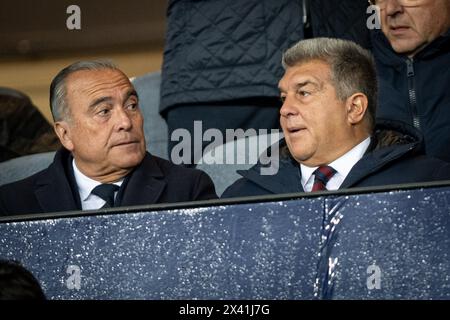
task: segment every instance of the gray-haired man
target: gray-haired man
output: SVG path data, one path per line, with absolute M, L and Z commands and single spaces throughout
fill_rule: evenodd
M 442 161 L 417 155 L 421 148 L 421 137 L 414 129 L 400 123 L 381 122 L 375 126 L 377 84 L 374 60 L 369 52 L 352 42 L 339 39 L 317 38 L 301 41 L 286 51 L 283 57 L 284 75 L 279 84 L 280 93 L 283 104 L 280 110 L 280 122 L 286 139 L 280 143 L 280 165 L 278 173 L 273 176 L 264 176 L 259 174 L 261 163 L 240 174 L 244 176 L 225 191 L 222 197 L 230 197 L 277 193 L 306 192 L 357 187 L 363 187 L 450 179 L 450 165 Z
M 143 128 L 143 119 L 139 106 L 139 98 L 133 86 L 126 75 L 111 63 L 102 61 L 87 61 L 75 63 L 63 69 L 54 79 L 50 88 L 50 102 L 55 123 L 54 128 L 64 148 L 56 153 L 53 163 L 46 169 L 26 179 L 0 187 L 0 214 L 7 215 L 75 210 L 96 209 L 115 206 L 125 206 L 209 199 L 217 197 L 211 179 L 203 172 L 174 165 L 147 152 Z

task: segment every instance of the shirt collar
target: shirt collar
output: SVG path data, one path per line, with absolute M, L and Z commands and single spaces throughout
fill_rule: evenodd
M 335 169 L 339 174 L 345 178 L 348 174 L 354 165 L 362 158 L 370 144 L 371 137 L 368 137 L 349 151 L 342 156 L 332 162 L 328 165 Z M 309 167 L 304 165 L 300 163 L 301 173 L 301 179 L 302 185 L 305 185 L 311 177 L 318 166 L 314 167 Z
M 99 182 L 88 177 L 81 172 L 77 167 L 75 161 L 75 159 L 73 159 L 72 164 L 75 178 L 78 188 L 78 193 L 79 191 L 81 201 L 85 201 L 90 195 L 93 189 L 97 186 L 101 184 L 101 182 Z M 120 187 L 123 182 L 124 179 L 121 179 L 121 180 L 114 183 L 116 185 Z

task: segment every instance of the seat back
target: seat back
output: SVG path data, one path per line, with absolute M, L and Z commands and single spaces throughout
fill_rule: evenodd
M 273 133 L 269 134 L 256 135 L 248 136 L 225 143 L 209 150 L 206 148 L 204 153 L 196 168 L 204 171 L 211 177 L 215 185 L 217 194 L 220 196 L 226 188 L 241 177 L 236 171 L 239 170 L 246 170 L 255 165 L 260 157 L 268 148 L 276 143 L 283 137 L 281 132 L 273 129 Z
M 48 167 L 54 158 L 55 152 L 47 152 L 45 153 L 39 153 L 20 157 L 8 160 L 0 163 L 0 185 L 2 185 L 19 180 L 23 179 L 31 175 Z
M 159 71 L 146 74 L 132 79 L 132 82 L 139 96 L 140 107 L 144 118 L 144 133 L 146 138 L 147 150 L 152 154 L 168 160 L 168 128 L 165 119 L 159 114 L 160 92 L 161 74 Z

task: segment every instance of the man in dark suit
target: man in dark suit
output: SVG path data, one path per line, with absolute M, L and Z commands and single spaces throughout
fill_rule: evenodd
M 96 61 L 92 62 L 77 62 L 63 69 L 53 80 L 50 89 L 50 104 L 55 123 L 54 128 L 64 148 L 58 151 L 52 164 L 46 169 L 26 179 L 0 187 L 0 215 L 10 215 L 75 210 L 86 210 L 117 206 L 144 205 L 148 204 L 211 199 L 217 197 L 211 179 L 203 172 L 174 165 L 147 152 L 143 128 L 143 119 L 138 102 L 138 95 L 126 75 L 109 62 Z
M 280 110 L 280 121 L 285 138 L 280 144 L 280 158 L 278 171 L 273 170 L 274 175 L 265 175 L 261 173 L 264 166 L 259 163 L 249 170 L 239 173 L 244 177 L 237 181 L 224 192 L 223 197 L 249 196 L 276 193 L 309 192 L 358 187 L 367 187 L 405 183 L 414 183 L 450 179 L 450 164 L 440 160 L 420 155 L 422 148 L 422 139 L 420 133 L 404 124 L 384 121 L 375 124 L 375 119 L 377 100 L 377 85 L 374 59 L 370 53 L 353 42 L 337 39 L 318 38 L 301 41 L 286 51 L 283 57 L 283 65 L 286 71 L 279 83 L 280 94 L 283 104 Z

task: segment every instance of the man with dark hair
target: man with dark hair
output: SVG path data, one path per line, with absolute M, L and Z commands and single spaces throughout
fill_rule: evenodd
M 450 78 L 450 0 L 369 0 L 370 3 L 379 7 L 381 30 L 373 30 L 372 35 L 372 50 L 376 61 L 380 87 L 378 117 L 382 118 L 399 120 L 411 125 L 423 133 L 426 154 L 450 162 L 450 92 L 449 88 Z
M 45 300 L 46 298 L 44 293 L 38 281 L 31 272 L 26 269 L 20 264 L 14 261 L 0 260 L 0 300 Z
M 55 121 L 54 128 L 64 148 L 57 152 L 53 163 L 46 169 L 26 179 L 0 187 L 0 214 L 6 215 L 106 208 L 106 207 L 140 205 L 209 199 L 216 198 L 214 187 L 210 178 L 203 172 L 174 165 L 163 159 L 151 155 L 147 152 L 143 128 L 143 119 L 139 106 L 139 99 L 136 91 L 126 75 L 108 61 L 83 61 L 72 64 L 61 71 L 54 79 L 50 88 L 50 102 L 53 117 Z
M 281 144 L 279 171 L 273 176 L 259 174 L 262 165 L 258 164 L 249 170 L 240 173 L 243 177 L 225 191 L 223 197 L 245 196 L 276 193 L 304 192 L 405 183 L 421 182 L 450 179 L 450 165 L 442 161 L 418 155 L 421 143 L 420 134 L 408 126 L 391 122 L 381 122 L 375 126 L 377 87 L 375 65 L 371 53 L 352 42 L 338 39 L 316 38 L 299 42 L 285 52 L 282 63 L 285 69 L 285 73 L 279 84 L 283 104 L 280 110 L 280 121 L 285 139 Z

